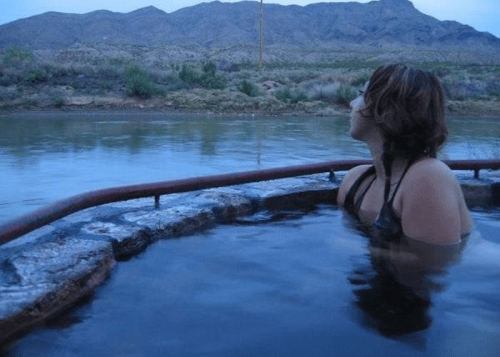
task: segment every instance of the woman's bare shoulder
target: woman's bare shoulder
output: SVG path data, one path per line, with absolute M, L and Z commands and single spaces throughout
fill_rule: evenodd
M 461 211 L 463 203 L 463 199 L 460 187 L 453 173 L 447 165 L 436 159 L 424 159 L 414 164 L 409 171 L 404 181 L 404 189 L 402 193 L 402 224 L 406 235 L 412 238 L 435 244 L 448 244 L 457 242 L 460 238 L 462 223 Z
M 441 161 L 433 158 L 426 158 L 415 163 L 410 169 L 405 180 L 408 185 L 415 185 L 419 186 L 426 185 L 430 185 L 435 188 L 440 187 L 451 188 L 455 189 L 458 184 L 455 176 L 449 167 Z
M 347 172 L 342 181 L 342 183 L 339 189 L 337 197 L 337 201 L 338 205 L 343 206 L 346 196 L 349 190 L 359 177 L 371 167 L 371 165 L 360 165 L 353 168 Z

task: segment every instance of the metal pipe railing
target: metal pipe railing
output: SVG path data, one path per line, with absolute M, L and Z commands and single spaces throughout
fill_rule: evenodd
M 0 245 L 5 243 L 70 214 L 92 207 L 114 202 L 147 197 L 154 197 L 157 204 L 161 195 L 185 192 L 211 188 L 228 186 L 253 182 L 273 180 L 297 176 L 336 171 L 345 171 L 362 164 L 371 164 L 371 160 L 344 160 L 313 164 L 227 174 L 197 177 L 177 180 L 109 188 L 88 192 L 64 199 L 8 222 L 0 227 Z M 500 160 L 452 160 L 444 162 L 453 170 L 474 170 L 476 178 L 480 169 L 500 169 Z

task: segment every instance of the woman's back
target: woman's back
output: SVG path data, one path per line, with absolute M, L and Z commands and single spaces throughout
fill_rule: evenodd
M 428 243 L 439 244 L 452 244 L 460 242 L 460 237 L 470 231 L 472 223 L 459 185 L 450 169 L 444 164 L 438 160 L 430 158 L 424 158 L 412 164 L 404 170 L 391 185 L 392 191 L 385 193 L 387 187 L 384 181 L 376 178 L 374 170 L 367 166 L 358 167 L 348 172 L 339 190 L 338 199 L 338 204 L 353 212 L 351 199 L 358 205 L 356 214 L 362 223 L 374 230 L 382 228 L 388 235 L 389 240 L 399 232 L 408 237 Z M 369 170 L 373 172 L 373 177 L 363 177 Z M 352 187 L 357 188 L 357 193 L 352 191 Z M 400 225 L 391 227 L 388 225 Z

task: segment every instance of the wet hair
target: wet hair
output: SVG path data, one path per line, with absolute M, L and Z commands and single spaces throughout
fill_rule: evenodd
M 381 130 L 385 138 L 384 155 L 391 158 L 397 155 L 401 155 L 412 158 L 427 156 L 434 157 L 446 139 L 448 134 L 445 122 L 444 107 L 444 97 L 442 88 L 438 78 L 429 72 L 412 68 L 402 64 L 393 64 L 377 68 L 371 77 L 367 88 L 364 94 L 365 108 L 360 112 L 363 116 L 372 118 Z

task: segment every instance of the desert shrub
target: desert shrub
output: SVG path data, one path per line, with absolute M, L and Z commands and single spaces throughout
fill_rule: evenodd
M 116 67 L 110 66 L 101 66 L 103 67 L 99 67 L 96 71 L 96 75 L 101 79 L 116 80 L 121 78 L 122 76 L 122 72 L 118 69 Z
M 9 88 L 4 87 L 0 87 L 0 100 L 11 100 L 16 98 L 17 97 L 17 93 L 16 90 L 13 90 Z
M 27 109 L 31 109 L 33 107 L 38 105 L 38 101 L 30 98 L 31 99 L 27 99 L 23 104 L 24 108 Z
M 222 61 L 217 64 L 217 69 L 220 71 L 222 71 L 230 73 L 234 72 L 238 72 L 240 71 L 240 67 L 238 64 Z
M 451 79 L 447 78 L 443 80 L 442 79 L 441 83 L 446 97 L 451 100 L 465 100 L 467 96 L 467 89 L 465 84 L 461 81 L 454 78 Z
M 55 95 L 52 97 L 53 105 L 57 108 L 61 108 L 65 103 L 64 99 L 59 95 Z
M 371 76 L 371 74 L 367 73 L 366 73 L 359 75 L 359 76 L 351 81 L 351 85 L 356 86 L 361 86 L 365 85 L 366 82 L 368 82 Z
M 259 95 L 259 91 L 257 86 L 250 82 L 246 80 L 244 80 L 239 83 L 237 87 L 239 91 L 251 97 L 255 97 Z
M 158 90 L 155 86 L 147 73 L 143 70 L 136 66 L 132 66 L 126 70 L 125 76 L 125 80 L 127 93 L 131 96 L 137 96 L 144 99 L 147 99 L 160 92 Z
M 208 62 L 203 65 L 203 73 L 200 78 L 200 83 L 202 87 L 209 89 L 223 89 L 227 86 L 227 81 L 225 77 L 221 75 L 216 74 L 217 69 L 215 64 L 212 62 Z
M 292 96 L 291 91 L 289 87 L 285 87 L 284 89 L 277 90 L 274 92 L 274 96 L 279 100 L 286 102 L 290 100 Z
M 24 82 L 28 83 L 29 84 L 36 84 L 41 83 L 46 81 L 48 77 L 48 74 L 46 69 L 41 67 L 36 67 L 38 68 L 31 69 L 25 72 L 23 78 Z
M 61 80 L 66 81 L 68 77 L 69 77 L 75 74 L 74 73 L 70 67 L 66 66 L 55 66 L 51 72 L 51 75 L 52 79 L 58 82 Z
M 192 68 L 184 64 L 179 74 L 179 78 L 186 83 L 193 85 L 199 85 L 205 88 L 210 89 L 223 89 L 227 86 L 227 81 L 225 77 L 221 75 L 216 75 L 216 66 L 213 62 L 209 62 L 204 64 L 202 68 L 203 72 L 201 75 Z
M 11 46 L 6 48 L 4 52 L 3 59 L 3 63 L 8 66 L 14 66 L 28 62 L 32 61 L 34 57 L 30 49 L 25 48 L 18 46 Z
M 130 64 L 130 60 L 125 58 L 118 57 L 114 57 L 112 58 L 108 58 L 107 61 L 108 65 L 112 67 L 123 67 Z
M 358 92 L 352 87 L 346 84 L 341 84 L 337 89 L 335 93 L 335 102 L 342 105 L 349 106 L 350 102 L 358 96 Z
M 498 98 L 500 98 L 500 82 L 488 82 L 486 86 L 485 91 L 488 95 Z
M 307 95 L 303 92 L 299 91 L 292 92 L 290 88 L 288 86 L 283 89 L 275 91 L 274 95 L 277 99 L 282 101 L 288 103 L 294 104 L 300 101 L 307 101 L 308 99 Z
M 9 112 L 13 111 L 13 109 L 12 105 L 6 103 L 1 105 L 0 106 L 0 111 L 4 111 Z
M 336 92 L 339 87 L 338 83 L 329 83 L 327 84 L 317 84 L 312 87 L 309 91 L 309 96 L 314 100 L 318 100 L 326 102 L 336 102 Z
M 216 72 L 216 65 L 212 62 L 208 62 L 203 65 L 203 71 L 206 76 L 215 76 Z
M 163 84 L 167 90 L 171 91 L 175 91 L 183 89 L 187 89 L 188 85 L 177 76 L 171 75 L 172 76 L 167 76 L 164 80 Z
M 199 74 L 192 68 L 191 67 L 184 64 L 182 67 L 181 71 L 179 73 L 179 78 L 183 81 L 189 84 L 194 84 L 199 82 Z
M 304 102 L 309 100 L 307 96 L 304 92 L 298 91 L 300 92 L 295 93 L 293 97 L 291 98 L 290 102 L 293 104 L 299 102 Z
M 204 88 L 211 89 L 219 89 L 221 90 L 225 88 L 227 84 L 227 81 L 225 77 L 218 75 L 214 75 L 216 76 L 202 76 L 200 83 Z
M 4 72 L 0 73 L 0 86 L 7 86 L 14 85 L 19 83 L 23 80 L 22 76 L 18 73 L 7 73 Z
M 182 89 L 187 89 L 190 85 L 183 81 L 179 78 L 178 74 L 171 70 L 154 70 L 149 72 L 150 77 L 154 83 L 162 87 L 168 91 L 174 91 Z

